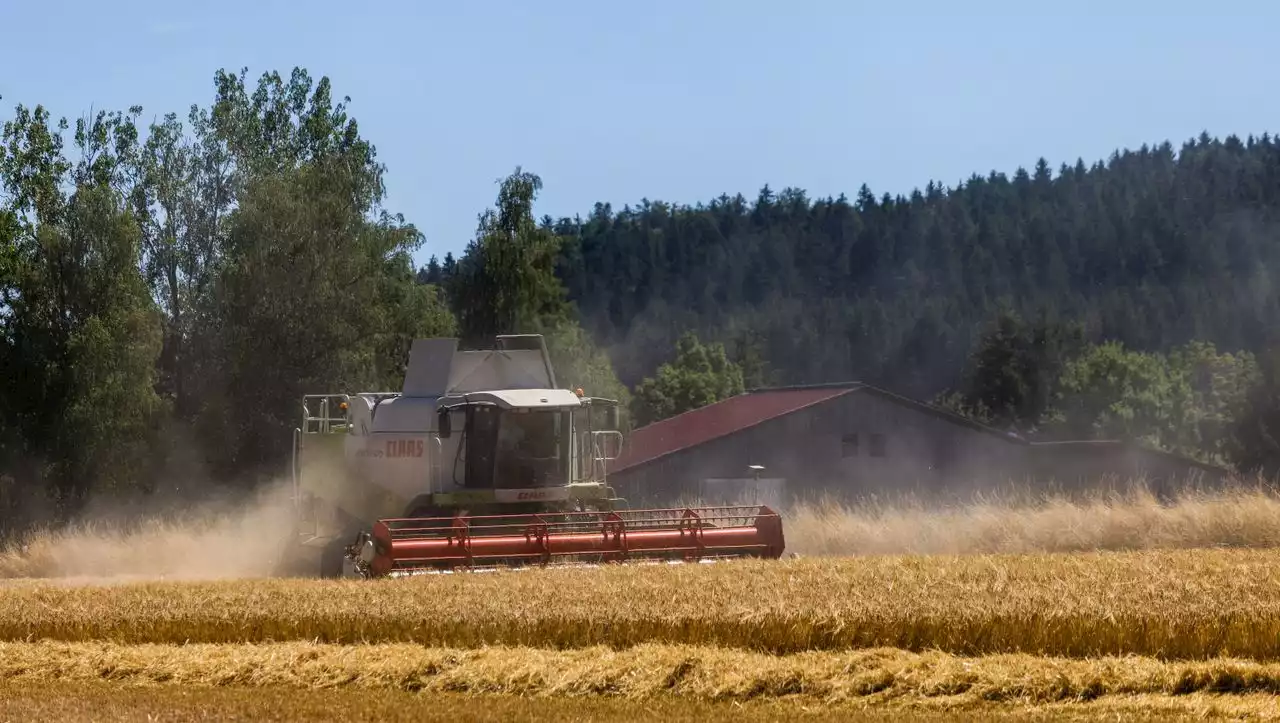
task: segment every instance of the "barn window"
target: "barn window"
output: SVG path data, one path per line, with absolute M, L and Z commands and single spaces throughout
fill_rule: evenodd
M 882 457 L 886 456 L 885 442 L 885 438 L 883 434 L 870 434 L 870 455 L 873 457 Z
M 856 433 L 846 434 L 842 437 L 842 458 L 858 457 L 858 450 L 859 440 L 857 432 Z

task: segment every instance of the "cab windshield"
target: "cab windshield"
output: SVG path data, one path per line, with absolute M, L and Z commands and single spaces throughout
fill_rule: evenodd
M 497 479 L 494 486 L 500 488 L 519 488 L 558 485 L 567 483 L 570 435 L 568 412 L 557 410 L 510 410 L 502 413 L 498 432 L 496 462 Z

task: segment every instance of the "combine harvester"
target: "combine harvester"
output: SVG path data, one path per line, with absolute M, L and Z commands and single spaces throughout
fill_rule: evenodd
M 402 392 L 308 395 L 303 399 L 303 423 L 294 434 L 293 477 L 297 538 L 286 572 L 329 577 L 372 577 L 514 566 L 644 560 L 682 562 L 749 556 L 779 558 L 785 548 L 780 515 L 765 506 L 630 510 L 607 483 L 606 466 L 621 450 L 617 402 L 559 388 L 541 335 L 499 335 L 493 349 L 459 350 L 456 338 L 416 340 L 412 346 Z

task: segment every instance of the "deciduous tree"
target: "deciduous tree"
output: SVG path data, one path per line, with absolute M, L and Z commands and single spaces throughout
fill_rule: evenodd
M 694 333 L 688 332 L 679 337 L 674 360 L 661 366 L 654 377 L 647 378 L 636 387 L 633 404 L 633 418 L 637 426 L 642 426 L 725 399 L 744 391 L 741 367 L 729 360 L 722 343 L 703 344 Z

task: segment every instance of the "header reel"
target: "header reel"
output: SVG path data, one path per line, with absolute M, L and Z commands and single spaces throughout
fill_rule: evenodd
M 353 573 L 366 578 L 508 567 L 599 564 L 640 561 L 680 563 L 744 557 L 781 558 L 785 545 L 780 515 L 764 505 L 555 513 L 523 515 L 496 515 L 393 519 L 380 520 L 348 550 Z

